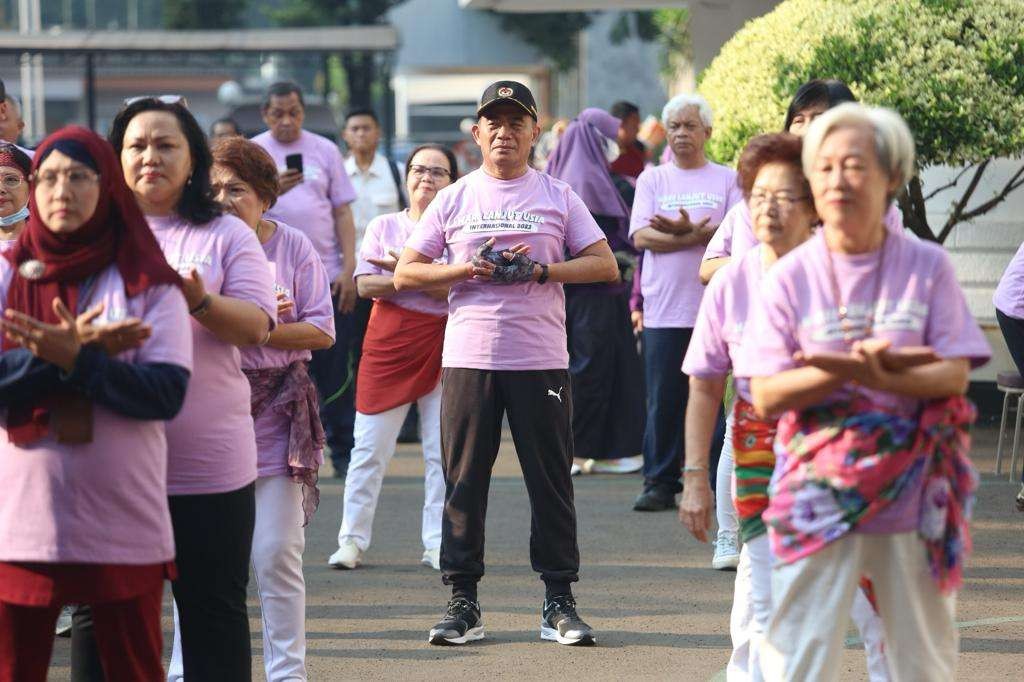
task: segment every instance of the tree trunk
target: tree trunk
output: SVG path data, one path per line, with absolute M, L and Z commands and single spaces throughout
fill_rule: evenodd
M 344 52 L 341 57 L 342 65 L 345 71 L 348 88 L 349 102 L 349 107 L 372 107 L 372 87 L 375 75 L 375 64 L 373 54 L 364 52 Z

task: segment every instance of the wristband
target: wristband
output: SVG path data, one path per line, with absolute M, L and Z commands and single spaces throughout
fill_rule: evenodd
M 268 330 L 265 337 L 263 338 L 259 344 L 261 346 L 265 346 L 269 343 L 271 336 L 271 332 L 272 331 Z
M 208 313 L 212 303 L 212 299 L 211 295 L 207 293 L 203 297 L 199 304 L 195 307 L 189 310 L 189 314 L 198 319 Z
M 539 264 L 541 269 L 541 273 L 537 281 L 538 284 L 543 284 L 548 281 L 549 273 L 549 269 L 547 264 Z
M 705 466 L 695 466 L 687 465 L 682 468 L 683 473 L 701 472 L 705 472 L 709 469 Z

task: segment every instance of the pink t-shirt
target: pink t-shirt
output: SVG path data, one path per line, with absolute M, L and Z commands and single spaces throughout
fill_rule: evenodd
M 730 210 L 708 245 L 702 260 L 724 257 L 741 258 L 749 250 L 758 244 L 752 225 L 752 217 L 746 201 L 741 201 Z M 892 233 L 905 234 L 900 211 L 896 203 L 892 203 L 886 213 L 883 220 L 886 227 Z
M 1004 314 L 1019 319 L 1024 319 L 1024 244 L 1023 242 L 1006 268 L 999 282 L 993 297 L 993 302 L 996 308 Z
M 709 162 L 697 169 L 681 169 L 673 163 L 647 169 L 639 176 L 630 222 L 630 236 L 649 226 L 650 218 L 656 214 L 678 219 L 680 209 L 686 209 L 692 221 L 697 222 L 707 217 L 711 224 L 720 224 L 730 208 L 742 199 L 734 170 Z M 704 245 L 696 245 L 675 252 L 667 253 L 644 252 L 641 280 L 641 288 L 644 300 L 644 326 L 654 328 L 688 328 L 694 326 L 704 288 L 699 279 L 699 268 L 705 249 Z
M 759 305 L 758 298 L 764 269 L 763 262 L 763 246 L 757 245 L 752 249 L 748 250 L 742 258 L 732 260 L 719 271 L 706 287 L 694 329 L 682 367 L 685 374 L 707 379 L 724 376 L 732 369 L 738 355 L 745 325 L 751 310 Z M 749 379 L 736 377 L 735 382 L 736 390 L 743 399 L 750 402 Z
M 975 367 L 988 361 L 991 351 L 981 331 L 969 311 L 948 256 L 940 246 L 890 232 L 883 248 L 885 256 L 879 281 L 880 252 L 850 255 L 832 253 L 840 294 L 849 311 L 847 319 L 855 324 L 853 338 L 863 337 L 874 293 L 879 290 L 873 337 L 890 340 L 894 347 L 929 345 L 941 358 L 968 358 Z M 745 330 L 734 372 L 740 377 L 767 376 L 796 367 L 794 352 L 848 351 L 849 346 L 840 325 L 824 233 L 819 233 L 778 262 L 763 279 L 760 304 L 754 309 Z M 923 477 L 918 475 L 884 511 L 857 529 L 863 532 L 906 532 L 917 527 Z M 920 408 L 918 399 L 847 384 L 827 398 L 825 402 L 848 400 L 858 393 L 882 408 L 910 417 Z
M 0 479 L 4 488 L 0 498 L 0 561 L 73 562 L 141 565 L 166 562 L 174 558 L 174 545 L 167 500 L 167 445 L 164 422 L 126 417 L 95 403 L 93 410 L 93 442 L 81 445 L 59 444 L 52 434 L 24 448 L 10 443 L 6 431 L 6 410 L 0 418 Z M 127 298 L 119 271 L 113 266 L 101 272 L 79 303 L 79 311 L 105 301 L 105 311 L 96 321 L 103 324 L 136 316 L 152 327 L 152 335 L 141 348 L 120 354 L 116 359 L 132 363 L 165 363 L 192 370 L 192 343 L 185 300 L 176 286 L 154 286 L 132 298 Z M 0 259 L 0 300 L 5 300 L 13 269 L 7 259 Z
M 335 339 L 333 308 L 330 292 L 330 283 L 323 265 L 308 239 L 301 232 L 279 222 L 276 230 L 262 247 L 274 278 L 276 293 L 283 293 L 287 299 L 294 302 L 294 307 L 278 317 L 278 324 L 302 322 L 311 324 Z M 257 447 L 257 469 L 259 477 L 282 475 L 288 472 L 287 462 L 290 421 L 287 416 L 266 409 L 255 421 L 254 427 Z M 241 348 L 241 367 L 248 369 L 286 367 L 296 361 L 310 361 L 312 352 L 305 350 L 284 350 L 263 346 Z
M 241 371 L 239 349 L 218 339 L 195 319 L 191 319 L 194 355 L 194 368 L 182 410 L 167 426 L 169 460 L 167 490 L 170 495 L 205 494 L 235 491 L 256 479 L 256 446 L 251 415 L 249 382 Z M 177 217 L 147 217 L 148 221 L 169 263 L 184 275 L 195 267 L 203 279 L 207 291 L 253 303 L 265 311 L 272 321 L 276 321 L 276 301 L 268 262 L 252 229 L 236 217 L 223 215 L 204 225 L 192 225 Z
M 429 258 L 440 258 L 447 247 L 451 263 L 469 262 L 480 245 L 494 236 L 496 250 L 506 249 L 521 241 L 531 246 L 530 257 L 541 263 L 563 262 L 566 250 L 573 256 L 605 237 L 580 198 L 565 183 L 532 169 L 514 180 L 495 179 L 479 168 L 439 192 L 416 226 L 406 245 Z M 468 280 L 453 285 L 449 298 L 450 315 L 446 328 L 442 364 L 446 367 L 498 370 L 564 369 L 568 367 L 564 291 L 561 283 L 523 283 L 505 284 Z
M 279 197 L 276 203 L 266 214 L 267 218 L 290 225 L 304 233 L 311 241 L 316 251 L 320 256 L 331 280 L 335 279 L 342 273 L 341 249 L 337 239 L 333 209 L 355 201 L 356 194 L 344 169 L 344 160 L 337 146 L 326 138 L 303 130 L 295 143 L 283 144 L 274 139 L 269 130 L 251 139 L 269 153 L 282 172 L 286 169 L 286 156 L 293 154 L 302 154 L 304 181 Z
M 367 261 L 368 258 L 381 259 L 391 258 L 390 249 L 400 254 L 417 224 L 409 218 L 408 209 L 400 212 L 381 215 L 371 220 L 366 229 L 360 251 L 360 257 L 354 273 L 356 279 L 361 275 L 379 275 L 392 276 L 392 273 Z M 387 300 L 406 309 L 437 316 L 448 316 L 448 303 L 433 298 L 422 292 L 412 291 L 404 291 L 387 298 Z M 443 264 L 447 260 L 443 257 L 435 260 Z

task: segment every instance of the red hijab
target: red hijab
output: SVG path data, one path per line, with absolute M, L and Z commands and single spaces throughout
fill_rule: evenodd
M 111 144 L 91 131 L 75 125 L 62 129 L 47 137 L 35 152 L 32 169 L 34 173 L 52 150 L 63 148 L 74 150 L 73 156 L 87 156 L 76 160 L 90 163 L 99 173 L 99 199 L 93 215 L 73 233 L 58 234 L 49 230 L 41 219 L 33 191 L 30 196 L 30 216 L 15 245 L 3 255 L 15 266 L 5 305 L 45 322 L 60 323 L 52 309 L 52 300 L 58 296 L 74 314 L 78 312 L 80 286 L 115 263 L 124 282 L 127 297 L 132 298 L 154 285 L 181 285 L 180 275 L 170 267 L 124 179 L 120 165 Z M 8 414 L 8 433 L 13 443 L 30 442 L 44 436 L 49 420 L 49 407 L 58 396 L 49 396 L 35 404 L 12 407 Z M 18 267 L 32 259 L 43 265 L 40 276 L 26 278 L 22 271 L 31 276 L 32 267 Z M 5 338 L 2 347 L 6 350 L 16 346 Z

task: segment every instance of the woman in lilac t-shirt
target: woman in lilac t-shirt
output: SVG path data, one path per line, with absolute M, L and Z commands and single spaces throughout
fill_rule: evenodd
M 5 487 L 0 499 L 0 680 L 46 680 L 56 619 L 62 604 L 86 604 L 92 608 L 100 643 L 97 659 L 111 679 L 162 679 L 160 611 L 165 578 L 173 576 L 174 549 L 166 491 L 165 422 L 181 408 L 193 360 L 179 276 L 169 267 L 123 179 L 114 151 L 100 136 L 81 128 L 69 127 L 52 134 L 38 149 L 31 218 L 20 238 L 0 261 L 0 300 L 5 308 L 3 352 L 0 356 L 0 405 L 4 406 L 0 451 L 0 477 Z
M 304 529 L 318 504 L 317 472 L 323 460 L 324 435 L 319 415 L 319 400 L 308 370 L 312 350 L 329 348 L 335 337 L 328 273 L 307 237 L 297 230 L 263 217 L 279 193 L 278 173 L 272 158 L 258 145 L 237 136 L 220 141 L 214 146 L 212 179 L 215 195 L 225 209 L 242 219 L 256 234 L 269 261 L 278 295 L 278 324 L 265 345 L 242 349 L 242 366 L 252 388 L 251 407 L 255 425 L 257 451 L 256 510 L 252 560 L 262 613 L 264 662 L 267 679 L 305 679 L 305 590 L 302 555 L 305 545 Z
M 254 521 L 254 482 L 257 476 L 256 444 L 249 402 L 249 384 L 241 370 L 239 346 L 266 345 L 276 320 L 277 308 L 267 260 L 253 231 L 236 217 L 223 215 L 210 190 L 211 156 L 201 129 L 185 106 L 148 98 L 130 103 L 114 119 L 110 140 L 120 154 L 125 176 L 170 264 L 183 275 L 185 296 L 192 318 L 194 370 L 182 412 L 168 424 L 168 488 L 180 576 L 172 585 L 180 619 L 185 677 L 193 679 L 244 679 L 251 675 L 251 649 L 245 600 Z
M 763 515 L 777 564 L 772 577 L 773 611 L 760 661 L 766 678 L 838 680 L 846 618 L 862 575 L 872 580 L 882 621 L 890 671 L 895 679 L 953 679 L 956 660 L 955 593 L 960 584 L 963 553 L 969 546 L 967 523 L 976 476 L 966 456 L 974 408 L 965 398 L 970 367 L 985 362 L 991 353 L 965 302 L 948 256 L 937 246 L 888 232 L 882 218 L 894 195 L 914 173 L 914 141 L 904 121 L 895 112 L 846 103 L 825 113 L 813 123 L 805 139 L 802 160 L 824 228 L 771 269 L 764 280 L 761 303 L 745 328 L 735 375 L 750 378 L 753 404 L 760 416 L 782 413 L 774 448 L 778 458 L 770 487 L 770 503 Z
M 392 277 L 399 255 L 424 212 L 438 192 L 459 178 L 455 157 L 448 149 L 433 144 L 416 148 L 406 163 L 406 189 L 411 203 L 407 210 L 377 217 L 368 224 L 355 273 L 359 296 L 374 299 L 357 377 L 356 399 L 355 444 L 345 485 L 342 522 L 338 535 L 338 548 L 327 561 L 333 568 L 356 569 L 370 544 L 376 507 L 386 467 L 395 452 L 398 435 L 411 404 L 419 407 L 424 463 L 424 502 L 421 521 L 422 563 L 438 571 L 440 567 L 441 522 L 445 485 L 441 462 L 441 352 L 448 312 L 449 286 L 414 292 L 396 292 Z

